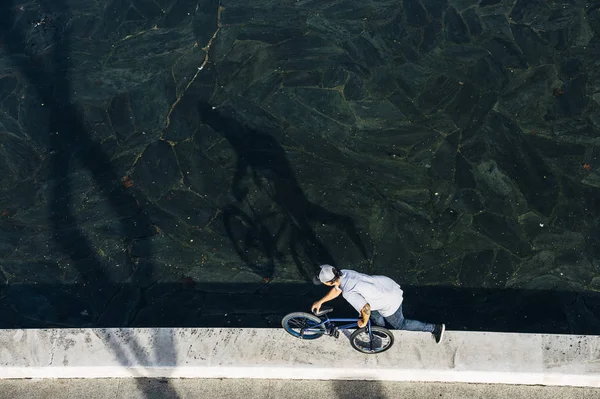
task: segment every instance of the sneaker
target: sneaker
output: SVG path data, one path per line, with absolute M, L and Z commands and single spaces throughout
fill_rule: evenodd
M 434 329 L 433 333 L 432 333 L 435 339 L 436 343 L 440 343 L 443 339 L 444 334 L 445 330 L 445 324 L 436 324 Z

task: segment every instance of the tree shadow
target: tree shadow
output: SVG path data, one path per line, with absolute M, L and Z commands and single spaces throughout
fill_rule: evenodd
M 135 301 L 134 290 L 143 297 L 143 289 L 149 285 L 154 266 L 150 259 L 136 265 L 130 260 L 132 285 L 112 282 L 105 263 L 101 258 L 85 231 L 79 226 L 74 207 L 72 179 L 75 164 L 90 173 L 96 188 L 107 198 L 111 208 L 118 218 L 125 252 L 132 239 L 152 236 L 157 233 L 152 223 L 133 195 L 120 182 L 119 176 L 101 145 L 91 138 L 84 119 L 73 104 L 69 71 L 72 70 L 70 49 L 72 43 L 66 27 L 71 12 L 65 0 L 48 0 L 40 2 L 39 19 L 29 22 L 20 20 L 15 13 L 20 7 L 12 0 L 6 0 L 0 3 L 0 34 L 3 38 L 4 47 L 20 74 L 34 89 L 43 106 L 47 118 L 46 137 L 42 136 L 38 141 L 47 146 L 50 161 L 47 170 L 50 187 L 50 223 L 52 227 L 52 239 L 78 272 L 81 283 L 76 295 L 89 298 L 88 303 L 92 304 L 91 315 L 94 325 L 116 322 L 112 315 L 122 311 L 123 302 Z M 30 49 L 24 32 L 28 29 L 42 29 L 45 37 L 45 49 L 41 52 Z M 124 347 L 111 346 L 118 358 L 123 360 Z M 134 341 L 129 343 L 133 348 L 138 344 Z M 145 392 L 149 398 L 152 392 Z M 140 384 L 140 390 L 146 385 Z
M 178 356 L 175 349 L 174 336 L 174 330 L 167 328 L 159 328 L 161 329 L 143 330 L 132 330 L 128 333 L 122 333 L 121 329 L 106 329 L 96 330 L 95 332 L 104 343 L 114 354 L 121 365 L 128 368 L 128 370 L 136 380 L 137 387 L 144 393 L 147 398 L 155 397 L 153 391 L 149 385 L 144 383 L 144 378 L 155 377 L 152 375 L 145 375 L 140 370 L 155 368 L 162 370 L 172 369 L 178 366 Z M 151 353 L 140 342 L 136 335 L 147 335 L 147 341 L 151 343 L 151 347 L 155 350 Z M 177 393 L 169 386 L 168 377 L 160 377 L 165 380 L 167 385 L 167 396 L 177 398 Z
M 332 212 L 310 201 L 303 191 L 286 156 L 286 152 L 273 135 L 244 125 L 236 119 L 231 108 L 227 106 L 216 108 L 201 100 L 198 104 L 200 120 L 224 137 L 236 153 L 237 161 L 232 183 L 232 192 L 237 202 L 223 207 L 222 218 L 228 237 L 239 256 L 252 270 L 271 280 L 276 272 L 275 263 L 284 259 L 284 248 L 289 251 L 300 273 L 307 281 L 311 282 L 318 265 L 325 263 L 336 264 L 334 257 L 323 242 L 318 238 L 312 226 L 318 224 L 333 226 L 347 235 L 365 259 L 368 258 L 367 251 L 359 235 L 354 221 L 348 216 Z M 267 206 L 267 212 L 263 211 L 250 200 L 249 189 L 243 186 L 243 181 L 249 176 L 256 188 L 265 193 L 274 206 Z

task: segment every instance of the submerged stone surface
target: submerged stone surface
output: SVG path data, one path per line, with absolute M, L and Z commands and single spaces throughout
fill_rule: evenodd
M 278 326 L 281 314 L 305 309 L 325 291 L 310 282 L 320 263 L 391 276 L 405 288 L 407 314 L 416 318 L 445 321 L 450 329 L 585 333 L 594 332 L 600 316 L 599 176 L 600 90 L 597 55 L 600 48 L 600 12 L 594 2 L 437 0 L 301 1 L 182 0 L 99 2 L 88 0 L 19 3 L 9 0 L 0 7 L 0 327 L 106 326 Z M 340 313 L 355 314 L 339 301 Z

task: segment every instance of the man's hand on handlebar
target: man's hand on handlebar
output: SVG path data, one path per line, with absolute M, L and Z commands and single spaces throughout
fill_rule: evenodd
M 357 321 L 357 324 L 359 328 L 362 328 L 366 326 L 367 325 L 367 321 L 366 321 L 361 318 L 360 317 Z
M 315 314 L 319 312 L 322 304 L 321 305 L 320 301 L 316 301 L 318 302 L 313 303 L 311 310 L 312 310 L 313 314 Z

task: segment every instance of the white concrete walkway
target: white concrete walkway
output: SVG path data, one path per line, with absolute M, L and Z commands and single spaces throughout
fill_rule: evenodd
M 490 333 L 448 331 L 444 343 L 437 345 L 428 333 L 395 331 L 395 346 L 383 354 L 365 355 L 353 350 L 345 336 L 337 340 L 328 336 L 312 341 L 303 341 L 289 335 L 282 329 L 57 329 L 53 330 L 0 330 L 0 378 L 104 378 L 123 377 L 305 379 L 343 380 L 425 381 L 578 386 L 600 387 L 600 336 L 582 336 Z

